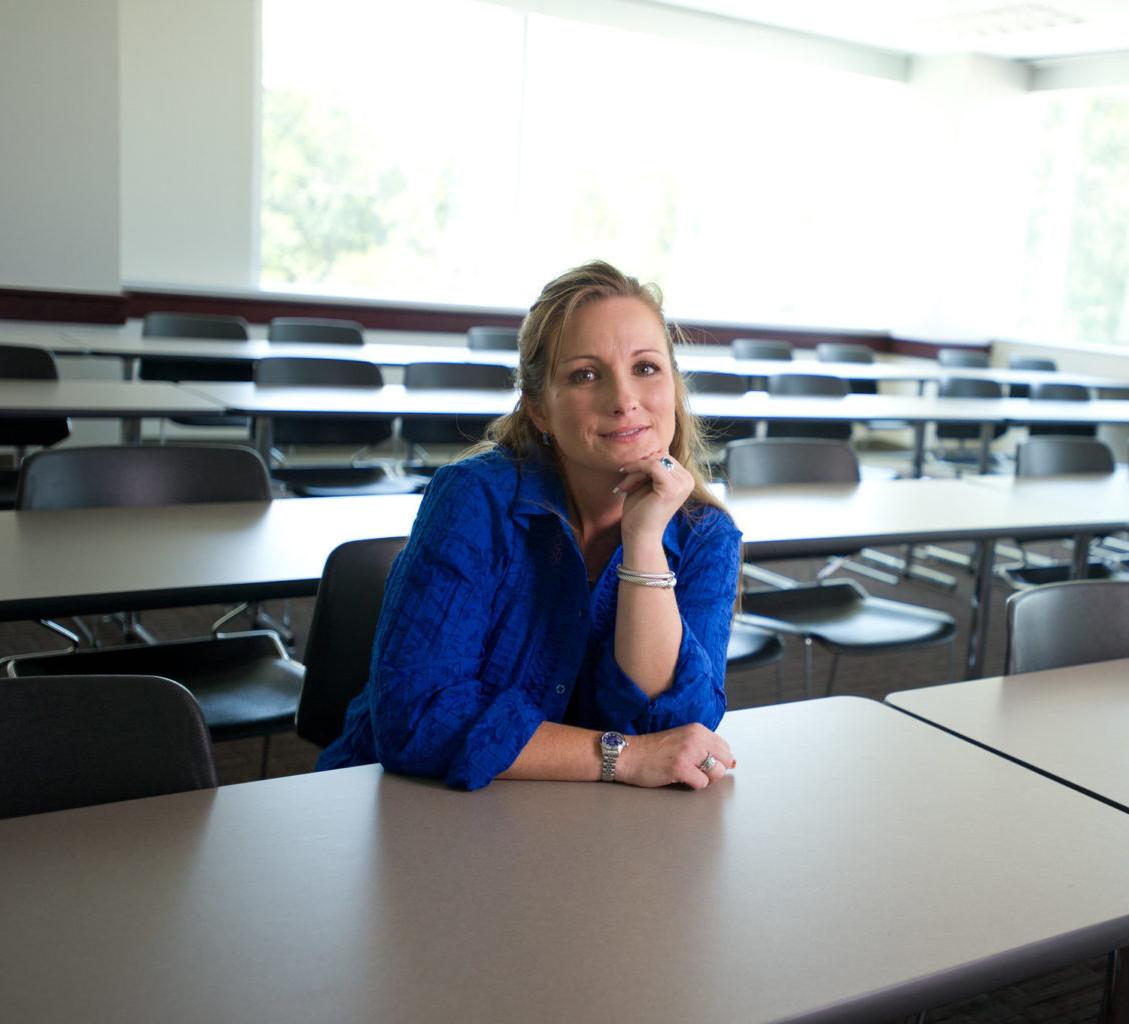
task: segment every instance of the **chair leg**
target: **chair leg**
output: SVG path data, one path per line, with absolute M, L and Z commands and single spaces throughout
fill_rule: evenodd
M 955 633 L 948 643 L 947 673 L 945 682 L 950 682 L 955 681 L 955 666 L 956 644 Z
M 826 691 L 826 696 L 831 696 L 833 690 L 839 656 L 835 653 L 831 654 L 831 662 Z
M 1126 1024 L 1129 1020 L 1129 948 L 1122 947 L 1111 951 L 1108 956 L 1101 1008 L 1098 1019 L 1103 1024 Z
M 267 770 L 271 736 L 269 733 L 264 735 L 262 748 L 260 770 L 260 778 L 263 779 L 267 778 Z
M 813 695 L 813 642 L 810 636 L 803 636 L 804 650 L 803 649 L 804 684 L 804 691 L 806 698 L 811 699 Z
M 777 703 L 783 702 L 784 684 L 782 668 L 782 659 L 778 659 L 775 664 L 776 684 L 776 697 Z

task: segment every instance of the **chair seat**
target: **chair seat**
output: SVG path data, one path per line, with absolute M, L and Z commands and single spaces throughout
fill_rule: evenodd
M 875 651 L 898 646 L 924 646 L 946 642 L 955 634 L 956 624 L 952 617 L 940 611 L 870 596 L 853 581 L 845 580 L 780 590 L 750 592 L 743 595 L 740 620 L 746 624 L 812 638 L 834 651 Z
M 213 739 L 217 741 L 263 735 L 292 729 L 305 667 L 289 657 L 275 633 L 263 630 L 230 635 L 115 647 L 12 659 L 8 671 L 18 677 L 45 675 L 160 675 L 182 683 L 198 701 Z
M 732 626 L 727 651 L 727 669 L 743 669 L 756 667 L 774 662 L 783 655 L 783 646 L 775 634 L 735 620 Z
M 1015 589 L 1023 589 L 1052 583 L 1065 582 L 1072 578 L 1073 566 L 1069 563 L 1064 562 L 1042 566 L 1007 566 L 1002 569 L 1001 574 Z M 1129 575 L 1118 573 L 1105 563 L 1096 561 L 1089 561 L 1085 578 L 1093 580 L 1129 579 Z

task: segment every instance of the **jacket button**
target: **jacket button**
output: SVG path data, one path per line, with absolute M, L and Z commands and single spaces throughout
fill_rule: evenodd
M 562 684 L 558 684 L 555 688 L 557 694 L 560 695 L 564 694 L 566 687 Z

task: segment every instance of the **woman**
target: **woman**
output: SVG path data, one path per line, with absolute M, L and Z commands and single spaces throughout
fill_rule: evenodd
M 740 560 L 740 533 L 705 488 L 697 462 L 700 444 L 657 291 L 599 261 L 568 272 L 547 285 L 520 328 L 518 378 L 522 396 L 514 412 L 496 421 L 474 454 L 436 472 L 407 543 L 388 578 L 368 686 L 349 707 L 344 733 L 318 760 L 321 769 L 378 761 L 391 771 L 444 778 L 453 786 L 475 790 L 498 778 L 618 781 L 647 787 L 683 783 L 699 789 L 719 780 L 734 763 L 728 744 L 713 731 L 724 711 L 725 658 Z

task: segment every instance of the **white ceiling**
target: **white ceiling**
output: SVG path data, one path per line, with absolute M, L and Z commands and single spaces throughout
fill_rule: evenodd
M 1129 50 L 1129 0 L 1048 0 L 1044 2 L 1012 2 L 1008 0 L 655 0 L 668 6 L 694 9 L 742 20 L 910 54 L 974 53 L 1003 58 L 1031 60 Z

